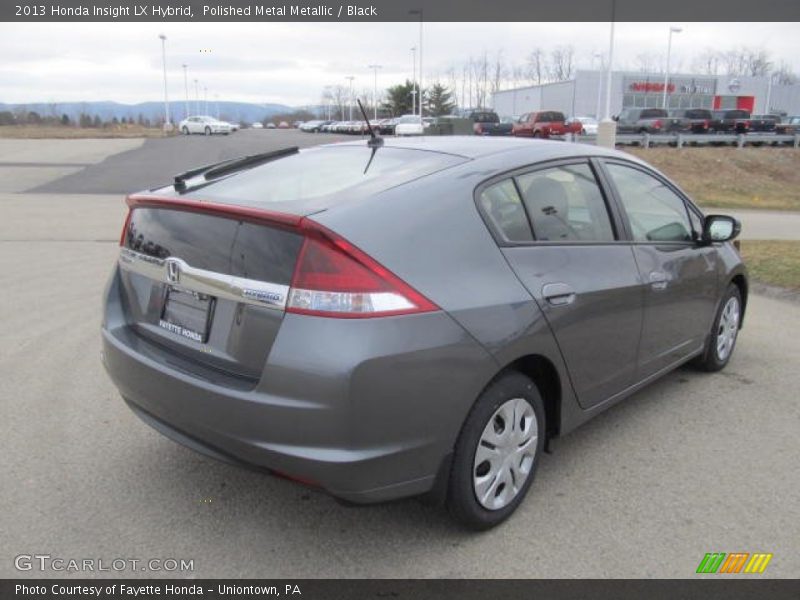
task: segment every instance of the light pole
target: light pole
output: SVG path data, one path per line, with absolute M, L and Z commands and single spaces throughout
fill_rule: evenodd
M 771 114 L 770 109 L 772 90 L 774 77 L 774 73 L 770 72 L 768 75 L 767 90 L 765 106 L 763 112 L 766 114 Z
M 592 59 L 593 71 L 594 69 L 594 60 L 599 57 L 600 61 L 600 67 L 598 70 L 598 87 L 595 116 L 598 121 L 600 120 L 601 103 L 602 93 L 602 79 L 603 55 L 596 51 L 593 55 Z
M 383 65 L 373 64 L 368 66 L 368 68 L 373 69 L 374 73 L 374 88 L 373 92 L 374 114 L 374 120 L 378 121 L 377 120 L 377 73 L 378 69 L 382 68 Z
M 349 95 L 348 99 L 349 111 L 349 120 L 352 121 L 352 117 L 353 103 L 352 104 L 353 97 L 352 88 L 353 84 L 354 76 L 346 76 L 345 78 L 349 80 Z
M 416 115 L 416 109 L 415 100 L 417 92 L 416 89 L 416 52 L 417 48 L 415 46 L 410 49 L 412 54 L 412 93 L 411 91 L 412 99 L 412 108 L 411 113 Z
M 673 26 L 669 28 L 668 45 L 666 63 L 666 68 L 663 93 L 663 108 L 667 110 L 667 101 L 668 87 L 670 64 L 672 37 L 673 33 L 681 33 L 682 28 Z
M 199 89 L 198 84 L 198 79 L 194 79 L 195 91 L 195 103 L 196 115 L 200 115 Z
M 204 86 L 204 114 L 208 115 L 209 114 L 208 105 L 208 91 L 207 86 Z
M 423 9 L 421 9 L 409 11 L 409 14 L 414 15 L 419 14 L 419 96 L 419 115 L 421 119 L 423 115 Z
M 608 61 L 606 66 L 605 113 L 604 117 L 600 122 L 598 126 L 597 145 L 603 147 L 614 148 L 616 139 L 616 122 L 611 119 L 611 90 L 615 25 L 615 11 L 616 1 L 612 0 Z
M 162 62 L 163 68 L 164 90 L 164 100 L 165 116 L 164 129 L 168 128 L 170 124 L 167 81 L 166 60 L 165 48 L 166 38 L 165 34 L 160 34 L 159 37 L 162 43 Z
M 188 64 L 181 64 L 184 72 L 185 96 L 185 118 L 188 118 L 189 114 L 189 102 L 188 81 L 188 77 L 187 72 Z
M 218 121 L 220 118 L 219 99 L 219 95 L 215 93 L 214 96 L 216 108 L 216 117 Z

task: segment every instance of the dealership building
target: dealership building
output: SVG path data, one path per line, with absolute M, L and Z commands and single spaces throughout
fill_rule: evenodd
M 668 108 L 744 109 L 756 114 L 770 113 L 800 115 L 800 85 L 779 85 L 770 83 L 770 77 L 675 74 L 670 76 L 667 84 Z M 538 110 L 558 110 L 568 115 L 591 116 L 604 115 L 607 75 L 606 71 L 578 70 L 572 80 L 499 91 L 492 96 L 492 106 L 500 116 L 514 116 Z M 617 114 L 624 108 L 663 107 L 664 74 L 619 71 L 611 74 L 611 115 Z

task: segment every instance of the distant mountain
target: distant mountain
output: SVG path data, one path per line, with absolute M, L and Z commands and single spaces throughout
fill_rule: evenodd
M 96 115 L 105 121 L 113 119 L 131 118 L 137 120 L 139 115 L 154 122 L 163 119 L 164 111 L 164 102 L 145 102 L 131 105 L 108 101 L 101 102 L 71 102 L 0 104 L 0 111 L 13 111 L 18 108 L 36 112 L 42 116 L 59 116 L 66 114 L 74 121 L 83 113 L 90 115 L 92 119 Z M 278 104 L 260 104 L 220 101 L 221 102 L 208 101 L 206 112 L 212 116 L 218 116 L 223 120 L 242 121 L 248 123 L 265 119 L 277 114 L 293 112 L 294 108 L 286 105 Z M 185 101 L 170 101 L 170 114 L 173 121 L 179 121 L 185 117 Z M 197 108 L 195 101 L 189 101 L 189 113 L 194 115 Z M 199 101 L 199 114 L 206 114 L 205 102 Z

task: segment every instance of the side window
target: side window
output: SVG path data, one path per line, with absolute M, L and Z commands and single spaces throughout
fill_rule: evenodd
M 599 242 L 613 241 L 615 237 L 605 201 L 590 165 L 580 164 L 562 166 L 539 170 L 518 177 L 518 182 L 533 228 L 536 239 L 543 241 L 576 241 Z
M 692 241 L 691 228 L 685 204 L 682 198 L 663 184 L 659 179 L 635 168 L 613 163 L 607 163 L 607 168 L 620 196 L 621 201 L 632 227 L 634 240 L 639 241 Z
M 479 200 L 481 207 L 494 226 L 508 241 L 517 242 L 528 242 L 533 240 L 531 229 L 520 198 L 512 179 L 506 179 L 484 189 L 481 193 Z

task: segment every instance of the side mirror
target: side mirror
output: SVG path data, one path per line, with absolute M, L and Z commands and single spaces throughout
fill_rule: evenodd
M 705 243 L 724 242 L 732 240 L 738 236 L 741 230 L 741 223 L 736 219 L 732 217 L 724 215 L 709 215 L 705 217 L 703 228 L 702 239 Z

